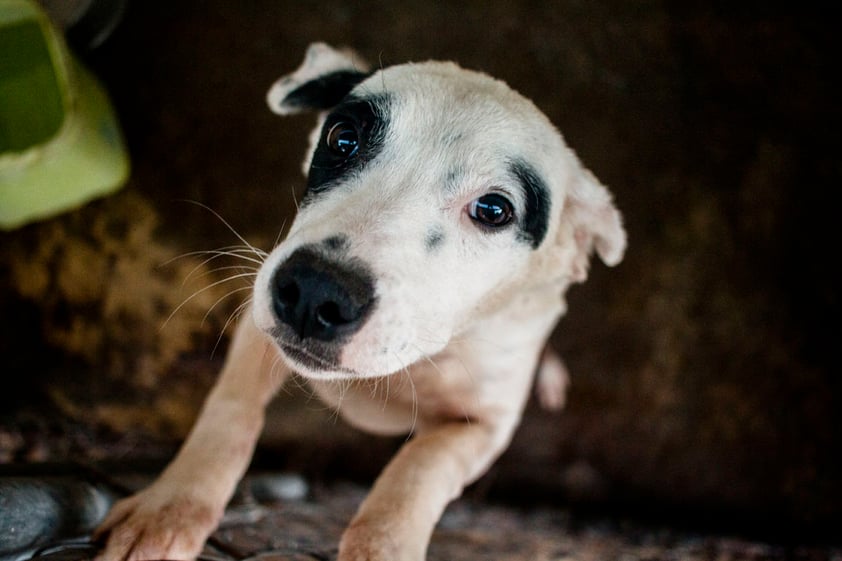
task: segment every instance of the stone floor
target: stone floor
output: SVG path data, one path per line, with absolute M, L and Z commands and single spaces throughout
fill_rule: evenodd
M 842 560 L 842 550 L 803 547 L 789 548 L 732 537 L 683 533 L 665 527 L 645 526 L 619 519 L 580 517 L 563 508 L 524 509 L 463 499 L 451 505 L 436 530 L 428 552 L 428 561 L 494 560 L 499 561 L 631 561 L 658 560 L 717 561 L 734 560 Z M 314 490 L 306 499 L 280 504 L 247 502 L 230 508 L 222 527 L 215 536 L 220 543 L 231 546 L 245 554 L 269 560 L 335 559 L 335 547 L 342 529 L 364 495 L 364 488 L 349 483 Z
M 758 540 L 735 535 L 684 530 L 674 521 L 644 522 L 606 513 L 582 513 L 568 507 L 526 508 L 480 500 L 467 496 L 451 504 L 437 527 L 428 552 L 428 561 L 494 560 L 503 561 L 842 561 L 842 548 L 823 545 L 797 545 Z M 249 475 L 241 484 L 217 532 L 210 539 L 199 561 L 229 561 L 250 559 L 264 561 L 333 561 L 340 534 L 365 494 L 365 485 L 350 482 L 312 483 L 293 473 L 262 472 Z M 8 512 L 24 510 L 28 506 L 42 514 L 59 509 L 66 510 L 64 520 L 51 526 L 50 534 L 26 543 L 22 528 L 3 528 L 9 518 L 1 516 L 0 561 L 48 560 L 71 561 L 90 559 L 97 550 L 84 535 L 116 495 L 115 488 L 123 491 L 148 482 L 148 475 L 117 477 L 82 472 L 62 479 L 0 477 L 0 507 Z M 15 500 L 27 500 L 27 506 L 14 504 Z M 28 485 L 28 493 L 19 490 Z

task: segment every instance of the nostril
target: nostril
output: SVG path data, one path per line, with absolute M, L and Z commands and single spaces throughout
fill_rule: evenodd
M 281 279 L 276 279 L 275 288 L 273 292 L 273 304 L 275 311 L 279 318 L 286 322 L 292 321 L 297 313 L 297 309 L 301 296 L 301 289 L 295 280 L 286 279 L 284 283 Z
M 279 302 L 285 305 L 294 307 L 298 302 L 300 298 L 300 290 L 298 284 L 293 281 L 292 281 L 278 285 L 276 297 Z
M 323 328 L 329 328 L 341 323 L 342 319 L 340 315 L 339 309 L 337 304 L 333 302 L 327 302 L 320 305 L 315 309 L 315 318 Z
M 354 319 L 353 315 L 350 317 L 345 317 L 342 312 L 339 305 L 335 302 L 329 301 L 318 306 L 315 311 L 315 315 L 318 322 L 325 328 L 335 327 L 349 323 Z

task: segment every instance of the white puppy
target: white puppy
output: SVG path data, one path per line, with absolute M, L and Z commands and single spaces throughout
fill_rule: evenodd
M 266 257 L 255 282 L 251 311 L 239 323 L 222 372 L 193 429 L 176 458 L 150 487 L 116 504 L 95 535 L 107 541 L 102 560 L 192 559 L 215 529 L 239 479 L 244 475 L 263 424 L 265 407 L 290 372 L 297 372 L 352 425 L 381 434 L 414 433 L 380 476 L 341 539 L 339 561 L 422 561 L 434 528 L 446 505 L 486 471 L 508 444 L 521 417 L 547 338 L 565 309 L 564 293 L 571 283 L 584 281 L 593 249 L 608 266 L 620 262 L 626 242 L 620 216 L 607 190 L 582 165 L 547 118 L 533 104 L 501 82 L 446 62 L 409 63 L 366 73 L 354 53 L 313 43 L 300 69 L 273 84 L 267 100 L 279 115 L 314 109 L 320 115 L 305 165 L 307 192 L 287 238 Z M 566 382 L 564 366 L 549 354 L 539 384 L 543 404 L 560 407 Z

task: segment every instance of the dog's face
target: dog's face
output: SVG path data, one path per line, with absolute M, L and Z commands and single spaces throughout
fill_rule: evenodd
M 487 315 L 510 306 L 515 293 L 554 286 L 556 291 L 582 276 L 593 243 L 607 262 L 619 261 L 625 241 L 618 215 L 605 191 L 581 167 L 547 119 L 534 106 L 503 83 L 445 62 L 395 66 L 367 75 L 354 70 L 350 58 L 323 46 L 312 47 L 301 69 L 274 85 L 269 102 L 279 114 L 303 108 L 324 109 L 305 164 L 308 168 L 307 191 L 288 236 L 267 258 L 255 282 L 254 321 L 273 338 L 294 370 L 312 378 L 369 377 L 390 374 L 445 348 L 451 339 Z M 589 213 L 608 225 L 582 229 L 576 225 L 574 194 L 584 195 L 580 216 Z

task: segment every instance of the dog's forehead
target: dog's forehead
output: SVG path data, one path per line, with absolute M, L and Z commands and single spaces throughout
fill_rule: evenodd
M 506 83 L 479 72 L 466 70 L 451 62 L 425 62 L 388 67 L 375 73 L 355 88 L 353 94 L 358 97 L 388 99 L 392 132 L 398 135 L 417 136 L 421 134 L 443 146 L 450 146 L 461 141 L 475 147 L 494 146 L 501 150 L 523 148 L 525 144 L 552 137 L 555 130 L 544 115 L 527 99 L 509 87 Z
M 405 231 L 404 214 L 394 209 L 416 204 L 415 221 L 425 221 L 420 214 L 427 213 L 430 247 L 442 238 L 441 226 L 436 226 L 440 210 L 458 208 L 494 190 L 511 199 L 516 209 L 518 238 L 536 249 L 548 233 L 550 210 L 562 200 L 562 176 L 558 168 L 565 154 L 562 137 L 544 115 L 534 105 L 503 82 L 481 73 L 465 70 L 452 63 L 429 62 L 402 65 L 381 70 L 359 83 L 319 126 L 321 140 L 309 161 L 308 193 L 303 206 L 308 207 L 313 200 L 331 199 L 343 209 L 341 222 L 356 222 L 356 212 L 348 212 L 347 198 L 365 202 L 358 206 L 368 215 L 372 208 L 382 209 L 378 216 L 378 232 L 390 224 L 388 217 L 401 216 L 395 223 Z M 325 142 L 336 126 L 351 122 L 363 138 L 356 156 L 338 163 Z

